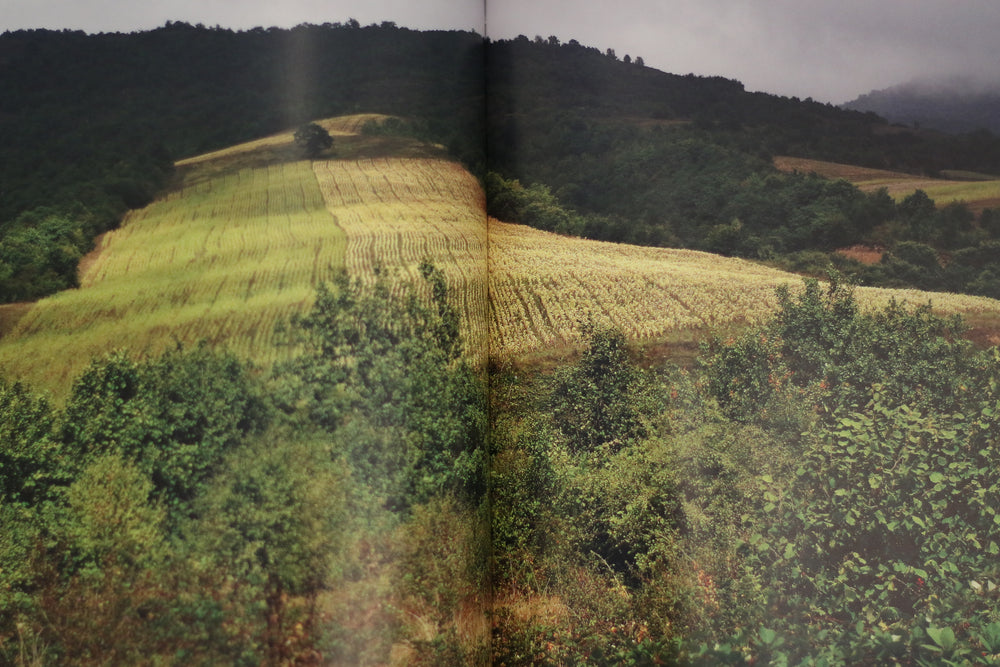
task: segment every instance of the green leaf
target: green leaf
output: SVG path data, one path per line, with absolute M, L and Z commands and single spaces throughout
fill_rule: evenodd
M 956 645 L 956 638 L 954 632 L 950 627 L 938 628 L 932 626 L 927 628 L 927 634 L 942 651 L 949 651 Z

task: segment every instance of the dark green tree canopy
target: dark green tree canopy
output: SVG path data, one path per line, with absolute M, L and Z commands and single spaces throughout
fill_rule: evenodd
M 294 140 L 297 146 L 301 148 L 307 157 L 312 159 L 333 146 L 333 140 L 328 131 L 321 126 L 315 123 L 308 123 L 299 127 L 294 134 Z

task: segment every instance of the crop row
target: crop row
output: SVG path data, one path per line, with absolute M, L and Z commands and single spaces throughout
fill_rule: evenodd
M 643 247 L 567 238 L 526 227 L 490 220 L 490 310 L 491 356 L 504 358 L 558 345 L 579 343 L 582 325 L 591 321 L 615 326 L 635 341 L 656 341 L 678 330 L 722 327 L 733 324 L 762 322 L 777 309 L 776 287 L 783 284 L 798 290 L 802 280 L 796 276 L 745 261 L 694 251 Z M 978 313 L 1000 311 L 1000 302 L 978 297 L 859 287 L 855 294 L 862 307 L 882 307 L 890 298 L 920 305 L 931 299 L 936 309 L 945 312 Z
M 485 353 L 487 337 L 487 303 L 486 276 L 487 237 L 482 192 L 474 178 L 457 164 L 441 160 L 390 158 L 374 160 L 315 162 L 313 167 L 328 207 L 347 236 L 345 264 L 348 273 L 365 281 L 374 280 L 376 266 L 400 274 L 399 289 L 406 283 L 429 295 L 426 286 L 418 278 L 420 261 L 430 260 L 444 272 L 452 303 L 462 316 L 462 327 L 469 351 L 474 354 Z
M 274 324 L 310 304 L 315 286 L 344 264 L 345 239 L 326 207 L 309 163 L 301 162 L 240 171 L 181 188 L 144 209 L 130 213 L 120 228 L 104 236 L 94 259 L 81 275 L 81 287 L 41 301 L 24 317 L 0 348 L 0 364 L 7 372 L 52 387 L 75 374 L 90 356 L 125 346 L 138 352 L 158 350 L 175 339 L 192 344 L 200 340 L 220 342 L 258 362 L 268 363 L 281 353 L 274 344 Z M 53 360 L 41 369 L 37 359 Z

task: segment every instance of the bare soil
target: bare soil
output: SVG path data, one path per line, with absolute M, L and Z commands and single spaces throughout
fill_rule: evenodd
M 835 252 L 840 255 L 867 265 L 879 264 L 886 249 L 879 246 L 854 245 L 849 247 L 836 250 Z
M 18 303 L 0 304 L 0 338 L 2 338 L 12 331 L 22 317 L 30 311 L 35 302 L 20 302 Z

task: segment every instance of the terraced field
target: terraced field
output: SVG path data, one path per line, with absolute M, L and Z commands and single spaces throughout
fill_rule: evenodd
M 444 271 L 453 304 L 462 316 L 463 334 L 468 352 L 480 359 L 487 351 L 487 239 L 483 193 L 474 177 L 458 164 L 439 160 L 395 158 L 374 160 L 315 162 L 314 171 L 328 208 L 347 237 L 345 264 L 348 273 L 369 282 L 374 280 L 376 265 L 395 272 L 399 278 L 430 295 L 418 272 L 419 263 L 426 258 Z
M 241 355 L 269 364 L 280 353 L 274 342 L 274 324 L 310 304 L 314 285 L 343 263 L 347 239 L 328 212 L 308 161 L 243 170 L 181 189 L 143 209 L 130 214 L 119 229 L 104 236 L 81 276 L 81 287 L 39 301 L 0 343 L 0 366 L 9 374 L 55 390 L 74 378 L 89 358 L 123 346 L 138 352 L 156 352 L 176 340 L 190 344 L 202 340 L 225 344 Z
M 415 267 L 426 257 L 444 269 L 457 307 L 463 315 L 463 329 L 470 351 L 483 358 L 486 352 L 486 224 L 481 188 L 470 174 L 454 163 L 432 157 L 314 161 L 287 160 L 292 136 L 287 133 L 178 163 L 183 181 L 173 192 L 127 217 L 120 228 L 102 237 L 99 247 L 82 266 L 80 288 L 61 293 L 32 305 L 0 339 L 0 371 L 60 395 L 92 357 L 123 347 L 137 353 L 154 353 L 176 342 L 192 344 L 202 340 L 223 345 L 265 367 L 292 351 L 279 346 L 274 326 L 311 305 L 316 286 L 341 268 L 362 279 L 372 279 L 377 264 L 403 281 L 424 287 Z M 322 121 L 351 151 L 360 146 L 377 154 L 400 146 L 398 138 L 363 138 L 356 135 L 371 114 Z M 406 145 L 406 153 L 435 152 Z

